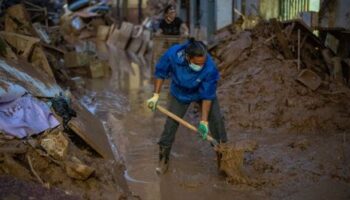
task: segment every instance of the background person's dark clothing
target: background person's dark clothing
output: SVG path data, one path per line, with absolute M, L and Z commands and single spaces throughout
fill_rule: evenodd
M 165 20 L 166 19 L 162 19 L 159 25 L 159 28 L 163 31 L 162 34 L 167 35 L 180 35 L 180 29 L 181 25 L 183 22 L 180 18 L 176 17 L 169 25 Z
M 221 114 L 218 100 L 215 98 L 212 102 L 208 117 L 209 126 L 210 132 L 214 138 L 219 142 L 227 142 L 227 137 L 225 128 L 223 118 Z M 164 130 L 158 143 L 160 146 L 165 147 L 171 148 L 175 138 L 175 135 L 179 125 L 179 123 L 172 119 L 173 118 L 168 117 L 164 126 Z M 169 111 L 181 118 L 183 118 L 190 104 L 191 103 L 184 103 L 179 101 L 174 97 L 170 94 L 170 99 L 168 107 Z

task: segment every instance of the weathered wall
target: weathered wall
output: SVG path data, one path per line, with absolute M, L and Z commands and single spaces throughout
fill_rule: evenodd
M 243 3 L 242 5 L 245 9 L 243 14 L 247 15 L 247 16 L 251 15 L 255 16 L 259 14 L 258 11 L 259 13 L 259 0 L 245 0 L 245 6 Z M 244 4 L 244 1 L 243 2 Z
M 216 0 L 216 28 L 219 29 L 223 27 L 232 23 L 232 5 L 233 1 L 231 0 Z
M 259 10 L 260 12 L 261 17 L 263 17 L 265 19 L 278 18 L 279 16 L 279 0 L 260 0 Z
M 324 13 L 324 14 L 320 20 L 320 23 L 322 27 L 340 27 L 348 29 L 350 29 L 350 1 L 348 0 L 333 0 L 335 1 L 331 3 L 330 2 L 329 7 L 325 8 Z

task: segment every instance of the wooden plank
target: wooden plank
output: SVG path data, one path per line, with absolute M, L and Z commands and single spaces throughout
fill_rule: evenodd
M 77 117 L 72 119 L 69 123 L 69 127 L 78 135 L 99 154 L 106 159 L 114 160 L 114 155 L 107 136 L 104 128 L 100 120 L 98 119 L 91 113 L 82 106 L 76 102 L 78 101 L 72 98 L 72 108 L 76 111 Z
M 286 37 L 282 31 L 281 27 L 279 23 L 276 19 L 271 19 L 271 23 L 273 27 L 273 31 L 274 31 L 278 42 L 286 59 L 293 59 L 293 55 L 291 51 L 288 46 L 288 39 L 287 41 Z

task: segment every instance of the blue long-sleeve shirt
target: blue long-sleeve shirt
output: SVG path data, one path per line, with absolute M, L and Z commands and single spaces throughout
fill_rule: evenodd
M 183 44 L 175 45 L 168 49 L 160 59 L 156 65 L 155 77 L 159 79 L 166 79 L 171 78 L 170 93 L 181 102 L 185 103 L 189 103 L 194 101 L 207 100 L 212 100 L 216 98 L 216 94 L 217 82 L 219 79 L 219 73 L 215 64 L 210 55 L 207 55 L 206 61 L 201 71 L 197 72 L 191 69 L 187 60 L 184 51 L 188 44 L 188 42 Z

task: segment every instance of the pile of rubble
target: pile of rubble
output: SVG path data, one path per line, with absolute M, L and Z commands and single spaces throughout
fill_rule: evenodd
M 6 199 L 14 196 L 29 195 L 29 192 L 18 194 L 10 189 L 19 185 L 18 180 L 25 181 L 25 186 L 37 182 L 44 188 L 58 188 L 67 198 L 80 199 L 122 199 L 130 195 L 123 176 L 124 169 L 117 153 L 113 151 L 109 137 L 102 123 L 84 107 L 78 101 L 69 91 L 65 91 L 60 87 L 72 87 L 77 86 L 80 76 L 98 78 L 108 75 L 109 71 L 108 63 L 95 57 L 96 52 L 95 39 L 121 46 L 135 50 L 146 49 L 148 43 L 138 42 L 139 48 L 133 38 L 134 26 L 124 22 L 119 30 L 115 25 L 107 26 L 106 14 L 96 13 L 92 16 L 91 12 L 97 10 L 87 7 L 78 9 L 73 12 L 67 12 L 62 18 L 60 27 L 54 24 L 55 19 L 45 20 L 37 20 L 28 6 L 36 6 L 28 2 L 24 4 L 12 4 L 8 7 L 1 7 L 5 10 L 4 21 L 0 24 L 5 28 L 0 33 L 0 179 L 11 179 L 7 186 L 0 187 L 0 199 Z M 84 38 L 82 42 L 71 40 L 77 32 L 71 35 L 62 30 L 67 22 L 73 30 L 77 19 L 83 18 L 86 12 L 90 13 L 82 22 L 91 21 L 78 32 L 97 30 L 96 36 Z M 38 188 L 31 195 L 35 198 L 41 196 Z M 94 8 L 109 10 L 97 3 Z M 145 34 L 145 31 L 137 31 L 138 37 Z M 95 22 L 103 20 L 103 25 Z M 97 29 L 91 28 L 95 24 Z M 125 37 L 129 38 L 125 44 Z M 69 18 L 68 22 L 65 17 Z
M 247 132 L 251 131 L 268 132 L 301 133 L 339 133 L 350 130 L 350 106 L 349 73 L 350 69 L 349 58 L 340 58 L 333 54 L 329 49 L 324 47 L 321 41 L 301 22 L 297 20 L 283 23 L 272 20 L 268 22 L 262 22 L 250 31 L 237 31 L 232 25 L 219 31 L 217 35 L 218 42 L 210 48 L 211 53 L 215 58 L 223 78 L 220 83 L 218 92 L 226 119 L 226 124 L 233 132 L 240 131 Z

